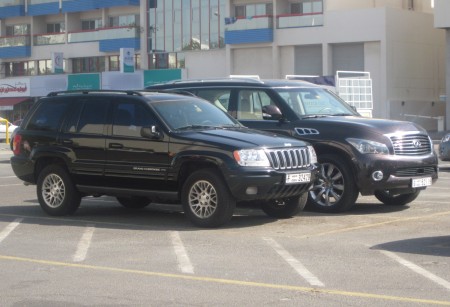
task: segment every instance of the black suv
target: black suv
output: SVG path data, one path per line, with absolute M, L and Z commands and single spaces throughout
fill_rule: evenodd
M 206 99 L 219 107 L 250 128 L 275 132 L 310 142 L 314 147 L 323 168 L 320 176 L 309 194 L 308 206 L 320 211 L 337 212 L 346 210 L 354 205 L 359 194 L 366 195 L 374 195 L 383 203 L 389 205 L 404 205 L 414 200 L 423 189 L 435 182 L 438 177 L 438 162 L 431 139 L 423 128 L 410 122 L 366 118 L 362 117 L 338 96 L 322 87 L 306 82 L 287 80 L 262 80 L 233 78 L 216 80 L 194 80 L 176 81 L 148 87 L 147 90 L 160 90 L 190 93 Z
M 79 206 L 82 197 L 108 195 L 115 196 L 120 204 L 129 208 L 143 208 L 152 201 L 182 204 L 185 213 L 194 224 L 205 227 L 216 227 L 231 219 L 237 201 L 258 203 L 267 215 L 279 218 L 289 217 L 303 209 L 307 199 L 307 191 L 316 179 L 318 168 L 314 148 L 302 141 L 246 128 L 230 116 L 203 99 L 179 95 L 129 91 L 86 91 L 82 92 L 55 92 L 39 100 L 27 115 L 14 138 L 11 165 L 17 177 L 26 182 L 37 185 L 37 196 L 42 209 L 50 215 L 64 215 L 74 213 Z

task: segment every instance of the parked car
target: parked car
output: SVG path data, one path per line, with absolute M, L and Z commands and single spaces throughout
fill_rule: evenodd
M 284 136 L 248 129 L 230 116 L 203 99 L 178 95 L 127 91 L 85 91 L 81 92 L 55 92 L 39 100 L 29 112 L 14 138 L 14 155 L 11 159 L 12 168 L 17 177 L 26 182 L 37 185 L 37 195 L 41 208 L 50 215 L 63 215 L 75 213 L 83 196 L 114 195 L 122 206 L 133 208 L 143 208 L 153 201 L 182 204 L 185 213 L 195 226 L 216 227 L 228 221 L 232 216 L 236 203 L 244 201 L 259 205 L 268 216 L 279 218 L 291 217 L 303 209 L 307 199 L 307 191 L 316 179 L 318 170 L 317 160 L 313 147 L 305 142 Z
M 319 162 L 323 167 L 320 176 L 309 193 L 308 206 L 316 210 L 327 212 L 339 212 L 347 210 L 354 205 L 359 195 L 373 195 L 385 204 L 399 206 L 407 204 L 414 200 L 422 190 L 434 183 L 438 176 L 438 160 L 433 148 L 431 139 L 425 130 L 415 123 L 362 117 L 351 107 L 336 95 L 324 88 L 304 81 L 286 80 L 263 80 L 236 78 L 213 80 L 181 80 L 147 87 L 147 90 L 153 90 L 173 92 L 189 92 L 206 99 L 223 109 L 246 126 L 257 129 L 274 132 L 294 137 L 312 143 L 317 153 Z
M 4 121 L 0 121 L 0 141 L 5 142 L 6 138 L 6 130 L 7 132 L 6 126 L 7 126 L 5 122 Z M 17 127 L 17 126 L 10 123 L 8 123 L 8 135 L 10 139 L 11 137 L 11 136 L 14 131 Z
M 444 135 L 444 136 L 441 140 L 438 147 L 439 157 L 442 161 L 450 160 L 450 133 L 448 133 Z

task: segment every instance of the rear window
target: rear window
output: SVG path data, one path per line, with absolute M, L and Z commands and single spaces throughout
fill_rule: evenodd
M 34 113 L 29 122 L 26 129 L 30 130 L 51 131 L 57 131 L 67 110 L 69 106 L 70 102 L 69 100 L 48 100 L 41 103 L 41 104 Z

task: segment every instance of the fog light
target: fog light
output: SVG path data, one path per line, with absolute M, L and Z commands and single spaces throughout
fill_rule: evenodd
M 383 172 L 381 171 L 376 171 L 372 173 L 372 179 L 375 181 L 381 181 L 383 178 Z
M 246 190 L 246 194 L 251 195 L 256 195 L 258 190 L 257 187 L 248 187 Z

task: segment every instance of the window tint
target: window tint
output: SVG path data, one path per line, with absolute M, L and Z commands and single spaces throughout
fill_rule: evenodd
M 120 102 L 114 105 L 113 120 L 113 135 L 125 136 L 134 137 L 140 137 L 140 131 L 143 126 L 150 126 L 155 124 L 155 122 L 149 111 L 145 107 L 145 106 L 139 103 L 127 102 Z
M 263 107 L 271 105 L 275 106 L 275 104 L 269 96 L 265 91 L 257 90 L 244 90 L 239 92 L 238 98 L 237 111 L 237 119 L 256 119 L 260 120 L 266 117 L 263 111 Z
M 230 89 L 209 89 L 207 90 L 198 90 L 196 94 L 197 96 L 207 100 L 213 103 L 213 104 L 221 109 L 226 112 L 229 110 Z
M 107 113 L 109 104 L 107 99 L 97 98 L 92 99 L 85 99 L 81 113 L 80 119 L 78 123 L 76 131 L 81 133 L 96 134 L 102 134 L 106 120 Z
M 35 112 L 28 125 L 27 129 L 47 131 L 57 131 L 64 115 L 69 105 L 70 101 L 66 100 L 48 100 L 42 103 L 40 107 Z

